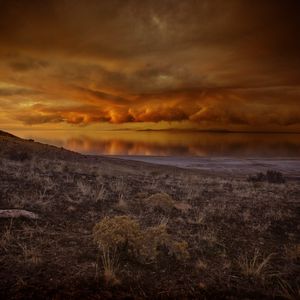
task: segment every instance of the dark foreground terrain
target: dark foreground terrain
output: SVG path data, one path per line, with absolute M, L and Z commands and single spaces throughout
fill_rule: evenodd
M 62 149 L 16 138 L 0 131 L 0 209 L 21 209 L 35 213 L 38 218 L 0 218 L 0 299 L 7 299 L 151 299 L 164 298 L 189 299 L 298 299 L 300 295 L 300 236 L 300 181 L 295 177 L 273 173 L 256 175 L 252 172 L 240 174 L 216 173 L 136 162 L 102 157 L 85 156 Z

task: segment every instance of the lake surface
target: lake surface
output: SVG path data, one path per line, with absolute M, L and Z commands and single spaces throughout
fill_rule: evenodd
M 223 157 L 300 157 L 300 134 L 229 133 L 181 132 L 183 131 L 127 131 L 74 131 L 70 130 L 66 131 L 57 130 L 55 131 L 14 131 L 13 134 L 27 139 L 31 138 L 40 142 L 54 145 L 78 152 L 88 154 L 120 155 L 173 156 L 195 156 L 208 157 L 212 156 Z

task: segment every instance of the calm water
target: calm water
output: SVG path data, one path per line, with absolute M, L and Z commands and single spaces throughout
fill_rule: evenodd
M 300 157 L 300 134 L 282 134 L 216 133 L 182 132 L 151 131 L 147 132 L 137 131 L 96 131 L 92 132 L 62 131 L 15 131 L 14 134 L 24 138 L 31 138 L 37 141 L 62 147 L 75 151 L 88 154 L 127 155 L 175 156 L 226 156 L 259 157 Z

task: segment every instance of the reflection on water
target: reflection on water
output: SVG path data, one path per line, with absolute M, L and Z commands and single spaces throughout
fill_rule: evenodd
M 63 147 L 75 151 L 88 154 L 129 155 L 177 156 L 237 156 L 256 157 L 260 156 L 275 157 L 300 157 L 300 134 L 273 134 L 241 133 L 213 133 L 191 132 L 143 131 L 101 131 L 83 133 L 74 131 L 31 131 L 23 132 L 17 131 L 13 134 L 26 138 L 31 138 L 37 141 Z

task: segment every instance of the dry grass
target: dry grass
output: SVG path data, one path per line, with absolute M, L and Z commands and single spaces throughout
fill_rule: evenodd
M 23 195 L 11 195 L 10 199 L 8 201 L 9 207 L 15 209 L 21 209 L 25 208 L 28 201 Z
M 34 297 L 46 298 L 59 286 L 61 295 L 77 295 L 83 299 L 104 298 L 109 295 L 113 298 L 131 297 L 136 298 L 220 298 L 227 294 L 230 299 L 243 299 L 246 294 L 255 299 L 278 297 L 291 299 L 299 297 L 299 278 L 298 274 L 299 252 L 299 206 L 300 182 L 287 179 L 285 183 L 277 184 L 265 182 L 247 182 L 247 176 L 209 176 L 200 172 L 121 161 L 116 159 L 84 157 L 59 149 L 47 150 L 31 142 L 29 146 L 31 158 L 23 161 L 10 159 L 0 154 L 0 208 L 24 208 L 41 216 L 37 221 L 23 219 L 11 220 L 0 220 L 0 295 L 2 299 Z M 138 227 L 121 224 L 119 234 L 112 224 L 99 228 L 102 241 L 100 248 L 94 242 L 91 232 L 96 223 L 105 219 L 114 220 L 121 215 L 134 221 Z M 97 279 L 93 269 L 96 264 Z M 99 264 L 95 263 L 99 252 Z M 276 255 L 262 255 L 276 252 Z
M 272 257 L 275 254 L 269 254 L 268 256 L 264 257 L 260 254 L 258 250 L 255 250 L 254 254 L 252 255 L 242 255 L 238 260 L 238 264 L 241 270 L 242 274 L 246 276 L 246 277 L 250 277 L 258 279 L 264 279 L 266 275 L 271 275 L 270 270 L 270 261 Z
M 93 198 L 96 203 L 100 202 L 100 203 L 105 199 L 107 192 L 103 184 L 99 186 L 97 186 L 94 190 L 94 194 Z
M 295 300 L 300 299 L 300 287 L 298 284 L 294 287 L 291 286 L 287 281 L 279 279 L 279 293 L 282 298 L 290 300 Z
M 8 251 L 8 248 L 10 244 L 11 244 L 14 239 L 14 236 L 12 228 L 13 226 L 13 219 L 11 219 L 9 225 L 6 225 L 1 235 L 0 242 L 0 248 L 6 252 Z
M 93 190 L 92 191 L 92 187 L 88 184 L 82 181 L 78 181 L 77 183 L 77 187 L 80 193 L 84 196 L 89 196 L 91 195 Z
M 121 193 L 118 197 L 118 201 L 115 207 L 121 211 L 122 211 L 126 212 L 128 209 L 128 204 L 124 198 L 124 195 L 122 194 Z
M 170 255 L 174 255 L 178 260 L 183 260 L 189 257 L 188 249 L 188 244 L 182 240 L 175 240 L 167 231 L 167 227 L 164 225 L 155 226 L 142 229 L 137 221 L 127 216 L 117 216 L 112 218 L 106 217 L 96 224 L 93 230 L 94 240 L 97 244 L 102 252 L 105 251 L 111 250 L 115 252 L 122 252 L 126 251 L 126 254 L 132 256 L 138 260 L 143 262 L 146 261 L 150 262 L 155 261 L 160 253 L 159 249 L 161 245 L 167 248 Z
M 175 202 L 172 198 L 171 196 L 166 193 L 156 193 L 145 199 L 144 199 L 143 203 L 144 201 L 145 206 L 152 210 L 159 210 L 165 213 L 170 213 L 173 208 L 174 208 Z
M 42 256 L 39 250 L 34 247 L 31 245 L 24 244 L 20 243 L 18 243 L 18 244 L 21 249 L 21 262 L 23 262 L 26 264 L 30 264 L 37 265 L 41 263 L 42 261 Z
M 110 187 L 111 185 L 112 190 L 119 194 L 121 194 L 125 192 L 126 192 L 127 186 L 125 182 L 123 177 L 122 177 L 120 178 L 119 178 L 111 182 Z
M 118 261 L 119 261 L 118 257 L 116 253 L 111 254 L 109 249 L 103 249 L 101 256 L 101 258 L 103 269 L 103 276 L 106 284 L 110 286 L 116 286 L 114 285 L 120 284 L 120 280 L 118 279 L 117 274 L 119 268 Z

